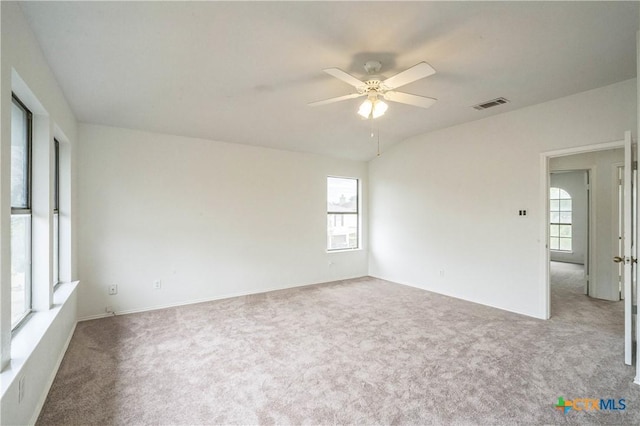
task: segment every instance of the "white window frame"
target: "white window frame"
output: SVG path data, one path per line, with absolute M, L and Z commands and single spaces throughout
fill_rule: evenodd
M 55 287 L 61 283 L 60 274 L 60 210 L 60 142 L 54 137 L 54 165 L 53 182 L 54 186 L 53 213 L 53 256 L 52 260 L 53 264 L 53 285 Z
M 573 251 L 573 200 L 570 194 L 565 190 L 561 188 L 557 187 L 551 187 L 549 197 L 550 202 L 558 200 L 558 210 L 550 210 L 550 218 L 552 213 L 556 213 L 560 214 L 568 212 L 572 214 L 571 221 L 567 223 L 562 221 L 549 223 L 550 228 L 549 231 L 550 232 L 549 243 L 550 250 L 557 252 L 569 253 Z M 559 226 L 558 230 L 562 226 L 569 226 L 571 229 L 571 237 L 564 237 L 560 235 L 560 231 L 558 231 L 558 237 L 551 237 L 551 226 Z M 562 192 L 566 193 L 569 198 L 561 198 L 560 196 L 557 198 L 551 198 L 551 189 L 557 189 Z M 572 201 L 571 210 L 563 210 L 560 205 L 562 200 L 567 200 Z M 563 240 L 569 240 L 571 248 L 567 249 L 560 249 L 560 242 Z M 553 248 L 551 242 L 552 238 L 558 238 L 558 248 Z
M 327 208 L 327 235 L 326 248 L 327 252 L 347 251 L 360 249 L 361 243 L 361 221 L 360 210 L 361 196 L 360 179 L 352 177 L 336 176 L 327 176 L 326 182 L 327 188 L 327 201 L 328 201 L 329 179 L 346 179 L 355 181 L 356 185 L 356 212 L 333 211 Z M 330 240 L 328 224 L 328 219 L 330 215 L 355 215 L 356 219 L 356 247 L 336 248 L 330 248 Z
M 27 308 L 17 320 L 11 324 L 11 330 L 13 331 L 21 327 L 32 312 L 33 304 L 32 257 L 33 251 L 32 228 L 32 163 L 33 157 L 32 153 L 33 145 L 33 114 L 21 100 L 12 92 L 12 102 L 26 113 L 27 119 L 27 127 L 26 131 L 27 141 L 27 150 L 26 154 L 27 160 L 26 193 L 26 206 L 11 206 L 11 216 L 28 216 L 29 220 L 29 228 L 27 231 L 27 240 L 29 245 L 27 252 L 27 262 L 28 266 L 25 278 L 26 285 L 25 299 L 25 305 Z

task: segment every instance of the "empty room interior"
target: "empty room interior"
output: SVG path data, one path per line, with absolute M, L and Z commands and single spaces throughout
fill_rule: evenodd
M 25 2 L 1 1 L 0 6 L 0 425 L 162 424 L 640 424 L 640 404 L 636 320 L 638 69 L 639 2 Z

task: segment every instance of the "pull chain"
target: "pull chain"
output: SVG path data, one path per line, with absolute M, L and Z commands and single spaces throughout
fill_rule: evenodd
M 376 131 L 377 129 L 377 154 L 378 158 L 381 154 L 380 149 L 380 135 L 379 126 L 378 124 Z M 370 135 L 373 140 L 375 134 L 374 129 L 374 125 L 373 118 L 370 119 L 371 125 L 371 131 Z

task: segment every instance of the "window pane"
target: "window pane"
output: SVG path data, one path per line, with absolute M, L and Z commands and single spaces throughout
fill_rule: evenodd
M 550 188 L 550 242 L 549 246 L 551 250 L 570 251 L 572 248 L 572 225 L 572 203 L 570 194 L 565 190 L 558 188 Z
M 55 213 L 53 217 L 53 283 L 54 285 L 60 282 L 59 275 L 59 214 Z
M 28 207 L 28 146 L 27 123 L 27 114 L 15 101 L 12 103 L 11 116 L 11 206 L 24 208 Z
M 570 212 L 572 209 L 572 202 L 569 198 L 569 200 L 561 200 L 560 203 L 560 211 L 566 211 Z
M 358 214 L 328 214 L 328 250 L 343 249 L 352 249 L 358 247 Z
M 560 236 L 562 237 L 566 237 L 570 238 L 572 235 L 572 226 L 570 225 L 559 225 L 560 231 Z
M 54 139 L 54 205 L 53 207 L 55 211 L 59 210 L 60 186 L 60 146 L 58 140 Z
M 350 178 L 342 178 L 328 177 L 327 184 L 328 182 L 327 211 L 330 212 L 358 212 L 358 180 Z
M 571 239 L 569 238 L 560 238 L 560 250 L 564 250 L 569 251 L 572 249 L 571 244 Z
M 30 296 L 31 290 L 30 285 L 31 279 L 30 256 L 31 246 L 30 229 L 31 215 L 12 215 L 11 220 L 11 320 L 12 328 L 30 309 L 31 303 Z

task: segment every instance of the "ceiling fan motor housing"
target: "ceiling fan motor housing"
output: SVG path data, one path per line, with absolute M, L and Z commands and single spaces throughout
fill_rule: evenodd
M 383 91 L 381 85 L 381 81 L 377 79 L 371 79 L 364 82 L 364 86 L 362 86 L 361 91 L 359 90 L 360 93 L 365 93 L 371 95 L 371 94 L 375 94 L 382 93 Z

